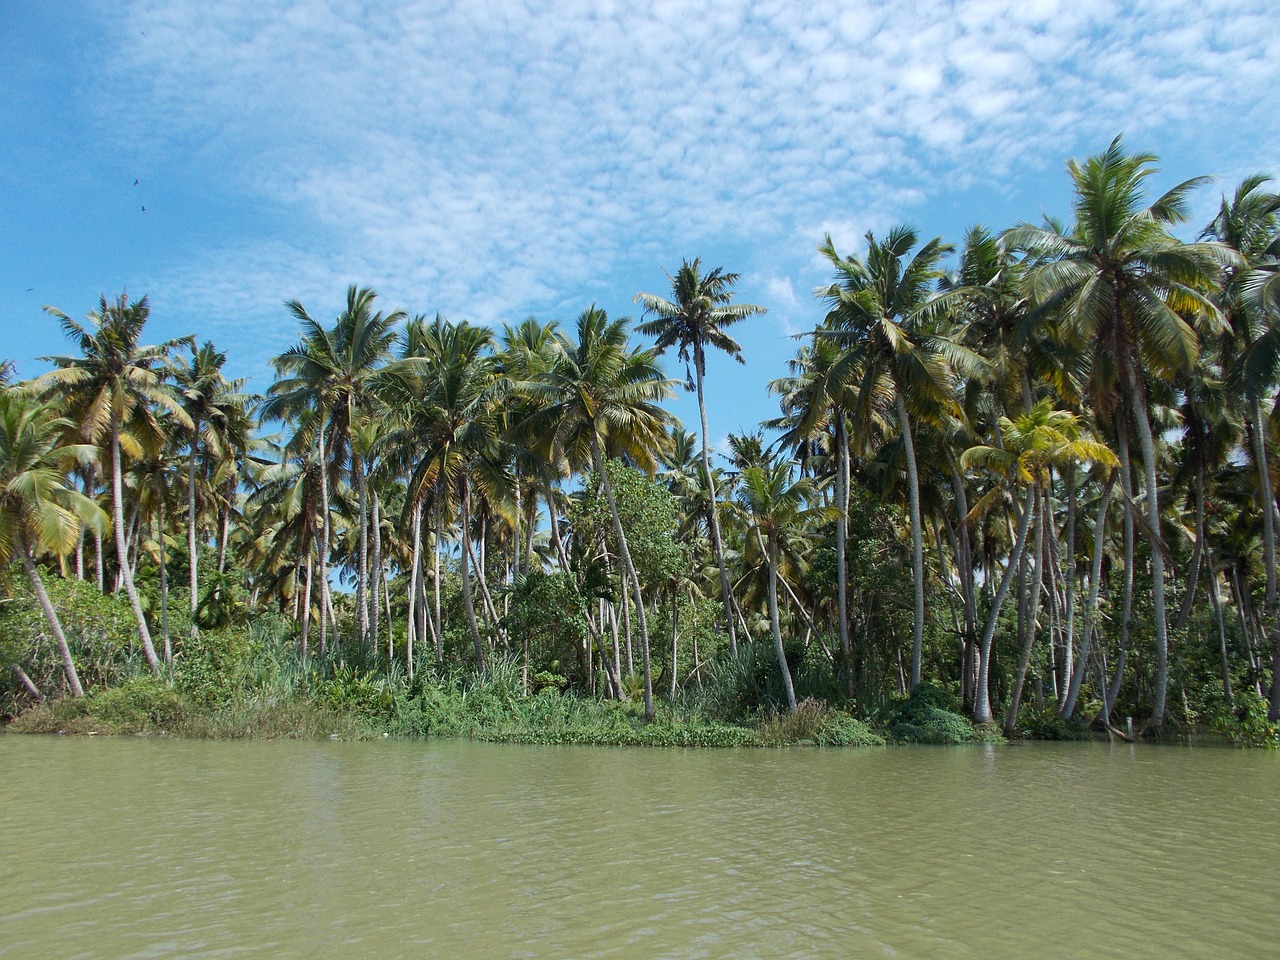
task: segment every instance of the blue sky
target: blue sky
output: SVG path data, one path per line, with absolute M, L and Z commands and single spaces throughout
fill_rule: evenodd
M 715 360 L 709 371 L 713 439 L 776 414 L 764 384 L 785 372 L 794 334 L 821 317 L 811 289 L 830 278 L 815 250 L 828 231 L 842 251 L 857 252 L 863 233 L 905 222 L 958 243 L 966 226 L 1069 215 L 1064 159 L 1101 151 L 1115 134 L 1163 159 L 1157 190 L 1199 173 L 1221 178 L 1196 196 L 1197 228 L 1245 173 L 1280 170 L 1280 128 L 1273 97 L 1280 75 L 1280 35 L 1269 3 L 967 1 L 962 3 L 516 2 L 410 3 L 118 0 L 9 4 L 0 18 L 0 121 L 4 162 L 0 169 L 0 356 L 15 359 L 23 376 L 43 369 L 34 357 L 68 350 L 44 304 L 81 318 L 103 293 L 151 296 L 152 341 L 192 333 L 228 351 L 230 369 L 261 391 L 269 382 L 269 359 L 298 337 L 281 301 L 297 297 L 316 318 L 333 318 L 350 283 L 373 286 L 389 308 L 492 323 L 534 315 L 569 323 L 593 301 L 614 315 L 633 314 L 636 291 L 666 292 L 666 276 L 685 256 L 741 273 L 740 298 L 771 311 L 738 327 L 748 365 Z M 697 408 L 684 396 L 672 407 L 692 428 Z

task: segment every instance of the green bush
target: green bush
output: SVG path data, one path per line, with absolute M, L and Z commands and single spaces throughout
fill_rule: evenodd
M 1060 716 L 1055 706 L 1051 704 L 1042 709 L 1023 708 L 1020 712 L 1018 726 L 1021 734 L 1025 737 L 1031 739 L 1053 741 L 1080 741 L 1090 739 L 1090 734 L 1084 721 L 1076 717 L 1068 719 Z
M 945 691 L 933 685 L 923 683 L 918 685 L 908 698 L 891 706 L 887 719 L 888 732 L 892 739 L 900 742 L 938 744 L 956 744 L 970 742 L 978 738 L 977 732 L 968 720 L 955 711 L 957 705 L 953 697 Z
M 772 711 L 762 719 L 757 732 L 759 742 L 766 746 L 778 746 L 795 743 L 808 743 L 823 746 L 861 746 L 884 745 L 884 738 L 873 732 L 865 723 L 820 701 L 810 698 L 798 703 L 795 711 L 791 713 Z

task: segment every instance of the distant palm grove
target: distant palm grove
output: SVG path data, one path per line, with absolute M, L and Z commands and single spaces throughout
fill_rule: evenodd
M 592 740 L 591 723 L 692 731 L 651 742 L 747 742 L 736 731 L 772 726 L 782 739 L 845 742 L 958 739 L 1212 730 L 1244 742 L 1275 744 L 1280 707 L 1280 632 L 1276 564 L 1280 430 L 1280 192 L 1261 174 L 1226 189 L 1217 216 L 1176 236 L 1201 177 L 1154 195 L 1155 159 L 1115 140 L 1103 153 L 1066 165 L 1075 192 L 1071 220 L 969 230 L 957 247 L 901 225 L 851 251 L 821 244 L 831 275 L 785 377 L 771 383 L 779 415 L 717 452 L 708 448 L 707 397 L 724 404 L 727 387 L 706 376 L 708 354 L 743 358 L 733 330 L 766 310 L 734 299 L 737 274 L 686 259 L 661 293 L 637 293 L 638 323 L 590 308 L 573 320 L 485 326 L 383 308 L 372 290 L 351 287 L 335 320 L 286 304 L 300 332 L 262 396 L 224 375 L 225 353 L 193 337 L 147 345 L 148 300 L 104 297 L 85 322 L 49 307 L 69 341 L 48 372 L 22 382 L 7 364 L 0 393 L 0 708 L 10 716 L 55 716 L 43 729 L 126 715 L 155 730 L 192 711 L 278 709 L 285 700 L 327 711 L 319 736 L 353 710 L 393 732 L 480 735 L 537 724 L 542 738 Z M 701 420 L 689 431 L 663 407 L 679 388 L 696 392 Z

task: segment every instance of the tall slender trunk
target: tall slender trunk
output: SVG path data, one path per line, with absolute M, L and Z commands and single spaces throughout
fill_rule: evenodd
M 413 652 L 418 629 L 418 599 L 421 574 L 421 501 L 414 503 L 411 519 L 412 531 L 412 548 L 410 573 L 408 581 L 406 634 L 406 669 L 408 677 L 412 680 L 414 671 Z
M 654 718 L 654 712 L 650 663 L 650 638 L 645 607 L 639 577 L 633 562 L 611 483 L 607 473 L 599 439 L 593 431 L 590 439 L 593 457 L 605 492 L 626 574 L 631 582 L 641 637 L 642 666 L 644 689 L 644 717 L 651 722 Z
M 711 470 L 709 448 L 709 430 L 703 388 L 705 358 L 702 342 L 694 342 L 696 386 L 702 432 L 701 459 L 709 500 L 709 514 L 712 542 L 718 569 L 731 655 L 736 656 L 738 647 L 731 589 L 724 553 L 721 529 L 718 516 L 717 494 Z
M 308 655 L 310 619 L 313 591 L 313 574 L 314 568 L 310 550 L 308 548 L 306 561 L 305 590 L 301 621 L 301 636 L 300 640 L 301 654 L 305 661 Z
M 1266 443 L 1266 427 L 1260 402 L 1254 402 L 1253 407 L 1253 422 L 1254 456 L 1259 482 L 1260 505 L 1263 517 L 1264 561 L 1266 581 L 1263 616 L 1262 621 L 1269 632 L 1272 666 L 1272 679 L 1268 717 L 1271 722 L 1280 721 L 1280 612 L 1277 608 L 1276 533 L 1275 517 L 1276 500 L 1270 479 Z
M 172 648 L 168 620 L 168 590 L 167 561 L 165 541 L 166 513 L 163 489 L 158 502 L 158 531 L 157 540 L 159 564 L 161 619 L 164 661 L 167 666 L 172 666 Z
M 469 477 L 464 474 L 462 481 L 462 508 L 460 533 L 462 548 L 460 552 L 461 592 L 466 616 L 473 643 L 473 651 L 477 665 L 477 669 L 483 671 L 485 667 L 484 645 L 481 638 L 476 618 L 471 586 L 470 563 L 470 551 L 467 544 L 470 534 L 470 486 Z
M 1035 527 L 1033 553 L 1034 565 L 1034 582 L 1031 586 L 1031 595 L 1028 599 L 1024 632 L 1004 727 L 1005 736 L 1012 735 L 1016 727 L 1030 658 L 1036 638 L 1036 626 L 1044 563 L 1045 506 L 1043 492 L 1037 487 L 1033 487 L 1035 494 Z M 1023 560 L 1027 556 L 1024 549 Z
M 837 611 L 841 664 L 840 668 L 844 674 L 844 688 L 846 696 L 852 698 L 854 694 L 854 681 L 848 611 L 847 584 L 847 543 L 850 496 L 850 459 L 843 411 L 838 408 L 834 410 L 835 432 L 834 440 L 837 454 L 837 505 L 838 513 L 836 524 L 837 584 Z
M 66 637 L 51 601 L 46 591 L 30 550 L 19 531 L 17 541 L 18 552 L 29 581 L 55 640 L 63 666 L 65 676 L 74 697 L 82 697 L 84 692 Z
M 978 649 L 978 676 L 974 698 L 974 719 L 976 723 L 989 724 L 993 722 L 990 692 L 990 667 L 992 643 L 1002 607 L 1009 593 L 1015 572 L 1019 569 L 1035 504 L 1035 486 L 1028 488 L 1013 549 L 1000 580 L 990 607 L 987 621 Z
M 353 449 L 351 469 L 356 484 L 358 501 L 358 547 L 356 589 L 357 640 L 363 645 L 368 642 L 370 626 L 369 595 L 368 586 L 369 572 L 368 497 L 367 482 L 361 458 Z M 376 657 L 376 644 L 373 651 Z
M 1218 636 L 1223 695 L 1225 703 L 1229 709 L 1233 707 L 1233 695 L 1226 627 L 1219 589 L 1218 572 L 1210 554 L 1208 561 L 1209 567 L 1208 592 L 1216 623 Z
M 789 712 L 794 713 L 796 709 L 796 698 L 791 674 L 787 663 L 780 625 L 777 590 L 778 578 L 777 565 L 777 549 L 775 536 L 771 530 L 767 543 L 760 543 L 764 550 L 768 565 L 769 584 L 768 601 L 771 629 L 775 645 L 775 651 L 783 681 Z M 757 537 L 761 536 L 757 528 Z
M 1102 563 L 1104 554 L 1106 517 L 1114 486 L 1115 474 L 1113 470 L 1105 483 L 1093 529 L 1093 553 L 1091 562 L 1089 592 L 1086 599 L 1084 615 L 1083 638 L 1071 677 L 1066 699 L 1060 712 L 1063 717 L 1070 718 L 1074 714 L 1097 627 L 1097 613 Z
M 380 583 L 383 572 L 383 564 L 380 525 L 380 505 L 376 490 L 370 495 L 371 505 L 372 551 L 370 567 L 370 609 L 371 613 L 370 636 L 371 647 L 376 654 L 379 644 L 381 613 L 380 606 Z M 394 657 L 391 625 L 388 621 L 388 667 L 392 662 Z
M 153 673 L 159 674 L 160 666 L 136 589 L 129 563 L 123 512 L 123 499 L 120 442 L 120 425 L 113 412 L 110 421 L 110 434 L 112 469 L 112 490 L 113 528 L 118 562 L 122 576 L 122 582 L 137 622 L 138 631 L 146 659 Z
M 906 402 L 901 391 L 895 390 L 896 408 L 903 439 L 907 462 L 910 514 L 913 551 L 914 608 L 913 636 L 910 681 L 910 688 L 914 689 L 921 681 L 921 665 L 924 617 L 923 539 L 918 475 L 915 449 Z
M 1135 578 L 1135 525 L 1133 513 L 1133 476 L 1129 451 L 1128 428 L 1122 416 L 1117 428 L 1118 444 L 1118 455 L 1121 466 L 1121 487 L 1124 499 L 1123 547 L 1124 577 L 1122 589 L 1122 602 L 1120 640 L 1113 676 L 1104 698 L 1104 720 L 1108 722 L 1123 683 L 1131 634 L 1132 607 Z
M 443 637 L 441 587 L 441 550 L 443 535 L 442 503 L 438 488 L 434 506 L 435 522 L 433 553 L 433 613 L 434 617 L 433 638 L 435 645 L 434 653 L 437 663 L 443 663 Z
M 1076 599 L 1075 595 L 1076 575 L 1077 466 L 1073 463 L 1068 466 L 1065 479 L 1067 502 L 1064 601 L 1064 649 L 1066 654 L 1063 666 L 1062 700 L 1058 706 L 1063 706 L 1074 672 L 1075 640 L 1074 624 Z
M 677 693 L 678 636 L 679 613 L 678 606 L 678 589 L 672 588 L 671 609 L 672 630 L 671 637 L 671 665 L 669 699 L 674 703 Z
M 1148 416 L 1145 392 L 1135 366 L 1131 361 L 1128 372 L 1134 399 L 1133 421 L 1136 426 L 1144 465 L 1148 521 L 1154 540 L 1151 547 L 1153 613 L 1156 636 L 1156 661 L 1157 675 L 1151 722 L 1157 729 L 1164 724 L 1168 678 L 1168 640 L 1165 598 L 1164 567 L 1156 469 L 1156 454 L 1154 440 Z
M 196 471 L 196 464 L 200 423 L 196 418 L 193 425 L 188 465 L 187 504 L 187 540 L 189 560 L 189 570 L 190 612 L 192 632 L 196 631 L 196 618 L 198 603 L 198 557 L 197 534 Z
M 322 655 L 326 653 L 330 603 L 329 590 L 329 546 L 331 534 L 328 488 L 328 474 L 323 421 L 317 429 L 318 457 L 320 476 L 321 518 L 321 535 L 317 553 L 319 568 L 320 592 L 320 650 Z

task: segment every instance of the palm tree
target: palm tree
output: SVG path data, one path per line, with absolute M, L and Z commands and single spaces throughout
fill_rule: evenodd
M 320 572 L 323 590 L 327 576 L 330 533 L 328 518 L 328 494 L 341 463 L 348 462 L 351 481 L 359 499 L 358 554 L 356 569 L 356 608 L 359 639 L 364 642 L 370 625 L 367 598 L 368 553 L 367 478 L 360 450 L 350 442 L 355 428 L 376 407 L 378 390 L 388 374 L 386 363 L 397 335 L 394 327 L 407 317 L 401 309 L 385 315 L 374 311 L 376 292 L 353 285 L 348 288 L 345 308 L 329 330 L 310 317 L 298 300 L 287 301 L 286 306 L 303 327 L 303 340 L 273 361 L 280 378 L 272 386 L 262 412 L 264 420 L 301 416 L 309 407 L 320 414 L 313 428 L 321 462 L 328 466 L 322 491 L 325 528 L 322 535 Z
M 227 381 L 222 371 L 226 358 L 225 352 L 219 351 L 207 340 L 199 349 L 192 343 L 190 361 L 180 356 L 174 358 L 174 381 L 191 424 L 187 469 L 187 540 L 189 559 L 190 607 L 193 629 L 198 601 L 198 583 L 197 462 L 202 445 L 210 462 L 225 462 L 234 456 L 229 428 L 238 414 L 242 414 L 247 399 L 242 393 L 244 380 Z
M 577 322 L 577 342 L 563 341 L 556 365 L 541 377 L 516 384 L 516 391 L 540 407 L 520 426 L 523 433 L 538 440 L 552 457 L 572 466 L 590 463 L 606 495 L 626 579 L 631 587 L 641 634 L 646 719 L 654 718 L 649 656 L 649 635 L 645 601 L 605 463 L 606 454 L 622 454 L 651 475 L 657 468 L 656 452 L 665 444 L 669 415 L 657 404 L 672 395 L 672 385 L 658 365 L 655 351 L 630 347 L 627 318 L 610 321 L 604 311 L 593 306 L 582 313 Z
M 789 711 L 795 712 L 796 698 L 781 633 L 778 603 L 779 549 L 783 538 L 791 531 L 801 528 L 813 517 L 830 513 L 822 509 L 808 506 L 814 495 L 813 482 L 807 478 L 793 479 L 793 462 L 774 461 L 748 467 L 741 474 L 737 498 L 749 525 L 748 538 L 754 540 L 768 567 L 768 606 L 770 626 Z
M 408 512 L 431 495 L 435 501 L 438 519 L 445 504 L 460 507 L 460 565 L 462 598 L 478 669 L 484 669 L 486 657 L 476 616 L 472 582 L 473 556 L 471 545 L 473 494 L 477 488 L 488 503 L 501 503 L 509 486 L 500 419 L 505 382 L 500 380 L 490 330 L 465 322 L 455 324 L 437 316 L 432 324 L 411 323 L 408 333 L 411 352 L 387 381 L 387 400 L 404 413 L 398 430 L 389 436 L 386 443 L 403 451 L 399 458 L 413 464 L 405 502 Z M 437 525 L 436 551 L 440 550 L 440 529 Z
M 998 445 L 974 445 L 961 455 L 961 465 L 966 469 L 982 466 L 988 468 L 1004 483 L 1025 489 L 1025 499 L 1013 548 L 991 604 L 979 651 L 979 678 L 975 695 L 974 719 L 979 723 L 991 723 L 989 688 L 990 649 L 1001 610 L 1008 593 L 1013 574 L 1020 565 L 1025 551 L 1028 531 L 1034 515 L 1038 513 L 1042 527 L 1049 515 L 1043 504 L 1048 495 L 1048 467 L 1087 460 L 1111 467 L 1118 463 L 1113 453 L 1103 444 L 1084 435 L 1080 418 L 1074 414 L 1054 409 L 1047 398 L 1036 403 L 1027 414 L 1014 421 L 1002 416 L 999 421 L 1000 441 Z M 1034 636 L 1034 626 L 1026 632 L 1012 693 L 1006 730 L 1011 731 L 1015 723 Z M 966 521 L 981 514 L 1001 492 L 997 486 L 980 500 Z
M 693 382 L 686 385 L 697 392 L 702 438 L 701 457 L 706 486 L 711 494 L 710 527 L 713 547 L 718 568 L 731 654 L 737 655 L 737 644 L 732 597 L 725 560 L 714 482 L 711 473 L 707 416 L 704 395 L 704 383 L 707 347 L 723 350 L 741 364 L 745 363 L 738 343 L 725 332 L 726 328 L 749 317 L 764 314 L 766 309 L 757 305 L 732 303 L 732 289 L 740 277 L 718 267 L 705 274 L 700 272 L 700 258 L 691 262 L 685 260 L 674 277 L 669 276 L 673 297 L 672 301 L 650 293 L 638 293 L 633 301 L 644 305 L 646 315 L 655 317 L 636 328 L 642 334 L 655 337 L 658 354 L 673 346 L 678 347 L 678 357 L 693 369 Z
M 133 609 L 146 659 L 156 674 L 160 667 L 134 581 L 127 548 L 123 508 L 122 443 L 129 445 L 129 454 L 136 454 L 144 443 L 157 448 L 161 433 L 156 408 L 166 410 L 181 428 L 191 429 L 190 419 L 163 379 L 162 366 L 172 348 L 190 341 L 183 337 L 152 346 L 138 345 L 151 309 L 146 297 L 130 303 L 124 293 L 111 303 L 100 297 L 99 310 L 88 314 L 89 327 L 81 325 L 59 310 L 47 306 L 46 311 L 58 319 L 66 336 L 78 346 L 82 355 L 48 357 L 58 368 L 37 378 L 36 384 L 47 392 L 60 392 L 66 399 L 66 409 L 88 441 L 101 447 L 104 439 L 109 443 L 112 483 L 112 523 L 122 583 Z
M 1267 450 L 1268 433 L 1262 401 L 1274 391 L 1280 371 L 1280 194 L 1264 189 L 1271 179 L 1259 173 L 1243 180 L 1230 202 L 1224 197 L 1218 214 L 1201 236 L 1226 244 L 1239 254 L 1241 262 L 1230 269 L 1223 289 L 1224 310 L 1230 330 L 1222 341 L 1223 367 L 1228 371 L 1233 392 L 1243 403 L 1251 441 L 1249 448 L 1257 474 L 1264 549 L 1266 588 L 1263 611 L 1271 632 L 1273 678 L 1269 719 L 1280 720 L 1280 612 L 1277 608 L 1276 542 L 1278 521 Z
M 0 563 L 7 564 L 14 554 L 18 556 L 54 638 L 70 690 L 77 698 L 84 693 L 62 625 L 44 586 L 35 560 L 37 553 L 48 552 L 63 559 L 79 538 L 82 524 L 98 529 L 107 527 L 106 516 L 94 502 L 73 489 L 67 482 L 67 472 L 74 464 L 91 462 L 97 451 L 90 444 L 66 444 L 61 441 L 72 425 L 51 403 L 40 402 L 18 388 L 0 385 Z
M 953 249 L 936 237 L 910 256 L 918 241 L 916 230 L 898 225 L 882 242 L 868 232 L 866 259 L 841 257 L 829 235 L 819 250 L 835 268 L 837 280 L 816 292 L 830 307 L 824 326 L 816 334 L 842 343 L 845 352 L 827 377 L 833 389 L 853 386 L 858 406 L 853 410 L 855 429 L 868 430 L 877 411 L 891 405 L 897 417 L 906 459 L 913 550 L 914 618 L 910 684 L 913 688 L 920 682 L 924 616 L 923 536 L 920 501 L 920 487 L 912 421 L 912 407 L 918 416 L 933 417 L 956 406 L 952 391 L 956 366 L 973 373 L 986 367 L 980 357 L 958 344 L 947 327 L 925 313 L 935 282 L 942 277 L 941 259 Z
M 1220 275 L 1220 265 L 1232 261 L 1226 248 L 1213 244 L 1182 244 L 1167 229 L 1185 220 L 1188 194 L 1206 178 L 1194 178 L 1180 183 L 1149 205 L 1143 206 L 1142 182 L 1156 171 L 1154 154 L 1127 154 L 1118 136 L 1104 153 L 1067 165 L 1076 193 L 1074 231 L 1020 224 L 1004 234 L 1005 243 L 1037 260 L 1028 270 L 1028 287 L 1034 303 L 1061 312 L 1073 340 L 1094 350 L 1089 376 L 1092 395 L 1101 398 L 1104 416 L 1119 407 L 1116 423 L 1121 463 L 1125 464 L 1130 430 L 1136 433 L 1145 472 L 1147 522 L 1157 541 L 1161 530 L 1155 440 L 1149 417 L 1147 380 L 1168 379 L 1192 371 L 1199 352 L 1199 337 L 1183 315 L 1218 321 L 1220 313 L 1209 297 Z M 1151 552 L 1157 676 L 1152 722 L 1157 728 L 1164 720 L 1168 675 L 1168 642 L 1162 543 L 1156 542 Z

